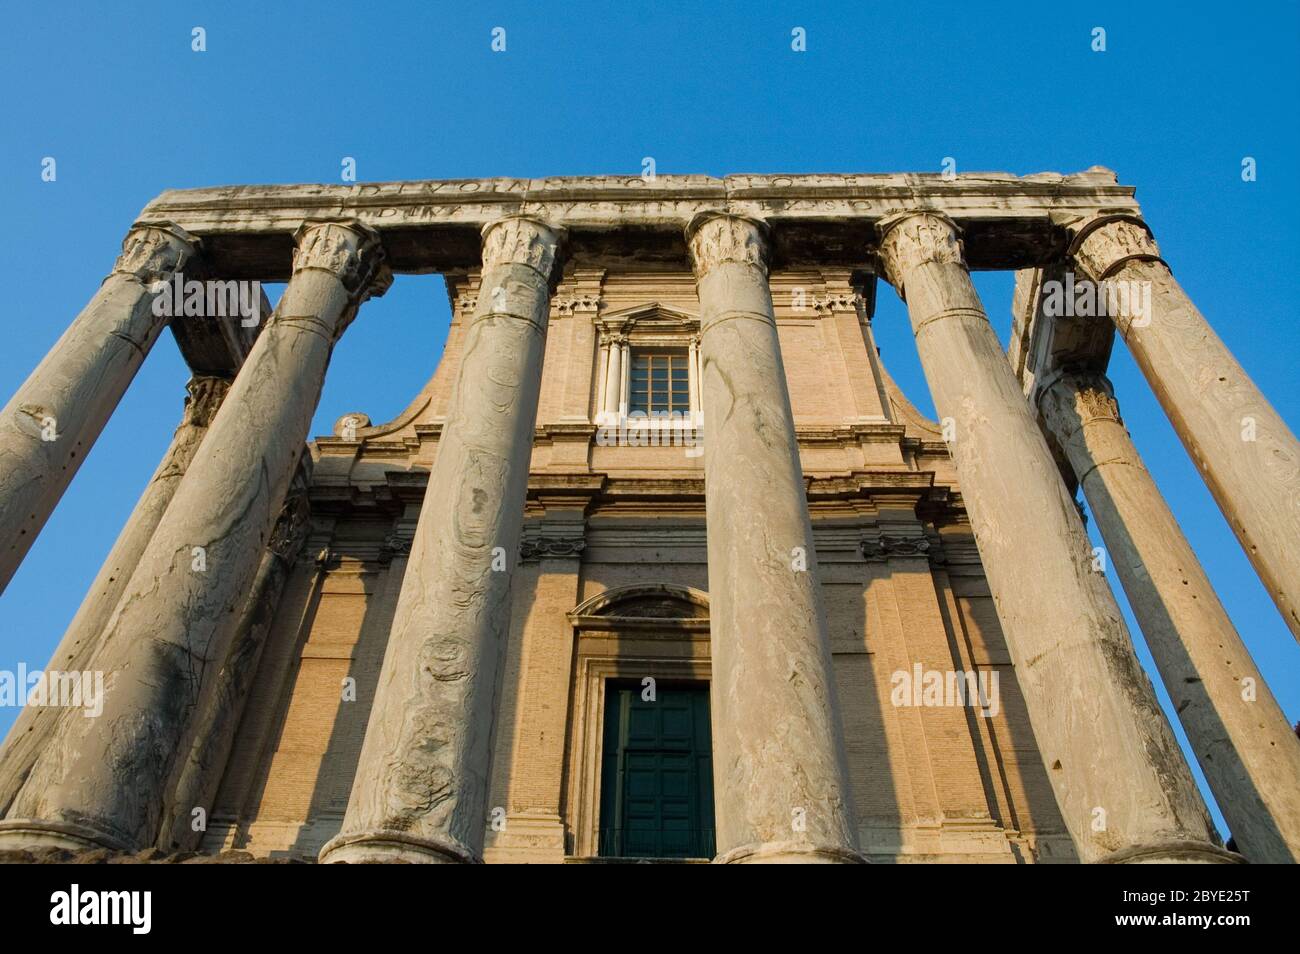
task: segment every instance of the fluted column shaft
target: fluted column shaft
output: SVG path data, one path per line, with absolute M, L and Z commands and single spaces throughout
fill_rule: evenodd
M 766 227 L 751 219 L 725 214 L 703 214 L 687 230 L 700 304 L 705 426 L 705 481 L 711 633 L 711 691 L 718 862 L 860 862 L 857 830 L 803 476 L 768 281 Z
M 224 659 L 261 554 L 282 507 L 318 401 L 332 347 L 364 295 L 385 288 L 378 238 L 368 227 L 355 223 L 320 223 L 300 229 L 292 277 L 275 312 L 255 344 L 168 507 L 108 623 L 92 667 L 104 672 L 106 690 L 102 718 L 89 719 L 67 712 L 0 827 L 0 845 L 44 843 L 138 847 L 152 842 L 158 832 L 163 793 L 185 755 L 179 745 Z
M 85 670 L 133 572 L 231 385 L 229 379 L 199 375 L 190 379 L 183 417 L 162 460 L 127 521 L 51 659 L 49 669 L 75 673 Z M 0 752 L 0 818 L 3 818 L 38 755 L 47 742 L 57 720 L 58 710 L 46 707 L 25 707 L 19 714 Z
M 135 225 L 124 239 L 122 254 L 96 294 L 5 407 L 0 418 L 0 589 L 7 585 L 102 430 L 169 318 L 154 314 L 151 284 L 168 280 L 197 254 L 198 240 L 172 224 Z
M 921 361 L 938 412 L 955 434 L 950 446 L 981 557 L 1037 741 L 1067 827 L 1082 861 L 1221 861 L 1232 857 L 1216 846 L 1209 817 L 1180 750 L 1137 659 L 1117 605 L 1104 577 L 1091 569 L 1091 548 L 1080 518 L 980 302 L 965 265 L 955 225 L 942 214 L 917 211 L 882 221 L 880 254 L 889 280 L 906 300 Z
M 462 361 L 418 521 L 342 832 L 321 850 L 321 861 L 473 862 L 481 859 L 486 827 L 486 802 L 497 675 L 509 620 L 509 585 L 518 555 L 558 242 L 557 233 L 540 222 L 517 216 L 484 227 L 482 273 L 477 304 L 465 336 Z
M 1085 493 L 1114 566 L 1191 745 L 1242 854 L 1253 863 L 1295 863 L 1300 857 L 1300 743 L 1268 688 L 1124 427 L 1108 381 L 1101 375 L 1061 373 L 1038 398 L 1045 423 L 1065 453 Z
M 1171 275 L 1145 222 L 1130 216 L 1100 216 L 1075 225 L 1074 262 L 1084 276 L 1137 296 L 1144 305 L 1149 294 L 1149 314 L 1131 305 L 1110 316 L 1294 636 L 1300 638 L 1300 443 Z

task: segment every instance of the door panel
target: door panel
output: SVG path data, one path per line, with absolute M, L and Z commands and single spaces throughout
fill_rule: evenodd
M 641 685 L 611 682 L 607 688 L 602 776 L 600 855 L 625 857 L 711 858 L 714 853 L 713 806 L 710 734 L 707 687 L 659 688 L 654 702 L 643 699 Z

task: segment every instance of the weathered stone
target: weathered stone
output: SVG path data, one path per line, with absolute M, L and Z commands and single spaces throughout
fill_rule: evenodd
M 922 211 L 901 214 L 881 224 L 880 253 L 886 276 L 907 303 L 922 366 L 937 408 L 949 430 L 949 443 L 980 552 L 1044 762 L 1080 858 L 1085 861 L 1226 860 L 1186 764 L 1137 658 L 1121 614 L 1104 578 L 1091 569 L 1091 548 L 1074 502 L 1067 493 L 967 272 L 956 225 L 944 215 Z
M 0 414 L 0 541 L 0 592 L 7 584 L 79 468 L 169 318 L 154 314 L 152 284 L 169 278 L 195 256 L 199 244 L 193 236 L 173 224 L 161 221 L 133 227 L 124 240 L 122 254 L 97 293 Z
M 1296 639 L 1300 642 L 1300 568 L 1295 547 L 1300 537 L 1300 443 L 1175 280 L 1144 221 L 1131 214 L 1110 214 L 1071 221 L 1074 262 L 1088 278 L 1150 296 L 1150 314 L 1131 308 L 1112 315 L 1117 328 L 1227 520 Z
M 193 377 L 188 384 L 183 418 L 167 451 L 123 529 L 51 659 L 48 669 L 75 672 L 86 671 L 108 622 L 148 544 L 231 384 L 225 378 Z M 5 814 L 39 754 L 49 740 L 61 709 L 24 706 L 0 749 L 0 819 Z
M 1039 401 L 1046 425 L 1067 456 L 1086 495 L 1114 566 L 1195 754 L 1242 854 L 1250 861 L 1265 863 L 1295 863 L 1300 857 L 1300 743 L 1223 608 L 1201 566 L 1128 436 L 1108 381 L 1104 377 L 1058 372 L 1043 378 Z
M 430 478 L 431 491 L 421 510 L 343 830 L 321 853 L 321 861 L 405 860 L 433 863 L 479 861 L 483 847 L 495 686 L 508 618 L 507 595 L 518 552 L 551 291 L 560 237 L 545 224 L 528 218 L 507 218 L 484 228 L 481 291 L 465 340 L 463 361 Z
M 688 239 L 699 292 L 705 419 L 705 476 L 713 653 L 712 703 L 718 862 L 860 862 L 827 629 L 817 576 L 818 568 L 768 279 L 766 239 L 762 223 L 739 216 L 706 213 L 690 225 Z
M 373 233 L 356 223 L 322 223 L 305 226 L 299 234 L 294 276 L 205 437 L 108 622 L 92 667 L 103 670 L 106 688 L 102 719 L 66 717 L 39 757 L 0 828 L 0 844 L 29 842 L 33 836 L 62 839 L 67 846 L 133 847 L 150 843 L 158 832 L 163 791 L 178 761 L 178 747 L 226 652 L 260 554 L 286 496 L 320 392 L 331 349 L 365 295 L 387 288 L 381 249 Z

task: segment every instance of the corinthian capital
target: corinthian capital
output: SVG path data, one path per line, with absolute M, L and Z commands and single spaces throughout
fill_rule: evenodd
M 193 375 L 187 385 L 188 395 L 186 399 L 183 420 L 184 425 L 199 427 L 209 426 L 223 402 L 232 382 L 226 378 L 203 375 Z
M 391 284 L 392 278 L 384 262 L 384 249 L 377 231 L 358 221 L 305 222 L 295 234 L 296 248 L 293 261 L 293 271 L 320 270 L 331 272 L 359 300 L 382 295 Z
M 142 283 L 148 284 L 168 279 L 199 252 L 200 240 L 172 222 L 136 223 L 128 232 L 123 242 L 122 250 L 112 272 L 136 276 Z
M 482 230 L 482 265 L 484 272 L 503 265 L 521 264 L 536 270 L 547 282 L 551 281 L 559 251 L 561 236 L 558 231 L 535 219 L 519 216 L 512 216 L 489 223 Z
M 877 231 L 880 236 L 878 253 L 887 279 L 902 296 L 907 274 L 919 265 L 931 263 L 964 265 L 964 259 L 959 227 L 947 216 L 939 212 L 922 210 L 905 212 L 889 216 L 877 223 Z
M 697 215 L 686 228 L 686 237 L 693 268 L 697 279 L 723 263 L 737 263 L 757 267 L 766 275 L 769 250 L 768 227 L 761 221 L 744 216 L 718 211 L 705 211 Z
M 1161 261 L 1159 249 L 1150 229 L 1142 219 L 1129 214 L 1097 215 L 1066 226 L 1073 234 L 1070 252 L 1078 267 L 1095 280 L 1101 281 L 1110 277 L 1126 262 L 1132 260 Z

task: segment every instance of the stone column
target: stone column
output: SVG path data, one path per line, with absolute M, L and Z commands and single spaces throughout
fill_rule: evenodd
M 699 351 L 700 341 L 698 333 L 690 339 L 688 353 L 688 377 L 689 399 L 691 411 L 690 422 L 691 426 L 699 426 L 699 413 L 702 409 L 700 395 Z
M 1121 307 L 1110 309 L 1113 321 L 1295 638 L 1300 641 L 1300 443 L 1173 278 L 1145 222 L 1129 215 L 1104 215 L 1071 224 L 1073 259 L 1082 276 L 1102 283 Z
M 195 256 L 199 240 L 171 223 L 134 225 L 123 242 L 123 251 L 100 289 L 0 414 L 0 564 L 0 591 L 3 591 L 99 435 L 169 318 L 154 314 L 152 284 L 168 280 Z
M 106 690 L 102 716 L 96 720 L 69 713 L 39 757 L 0 831 L 0 847 L 41 844 L 141 847 L 157 836 L 165 786 L 177 762 L 187 756 L 180 746 L 224 659 L 262 553 L 285 500 L 318 401 L 332 347 L 365 295 L 384 290 L 387 276 L 377 235 L 361 223 L 306 224 L 298 233 L 292 276 L 278 307 L 247 358 L 109 620 L 91 668 L 103 671 Z
M 1210 820 L 1177 743 L 1161 711 L 1105 579 L 1091 569 L 1091 549 L 1077 509 L 1065 487 L 966 270 L 955 224 L 939 213 L 913 211 L 882 220 L 880 253 L 888 279 L 906 300 L 922 365 L 939 414 L 955 432 L 950 446 L 977 543 L 1039 747 L 1065 821 L 1081 859 L 1086 862 L 1225 861 L 1234 857 L 1216 845 Z
M 623 377 L 622 364 L 622 339 L 618 336 L 613 336 L 607 345 L 608 355 L 603 406 L 606 422 L 612 424 L 618 422 Z
M 194 375 L 189 382 L 183 418 L 168 449 L 119 536 L 50 661 L 48 669 L 72 672 L 84 671 L 129 580 L 197 450 L 230 386 L 229 379 Z M 20 712 L 0 753 L 0 819 L 8 808 L 54 728 L 60 710 L 44 707 L 26 707 Z
M 1058 373 L 1037 399 L 1046 425 L 1064 451 L 1086 495 L 1105 544 L 1191 745 L 1242 854 L 1253 863 L 1293 863 L 1300 860 L 1300 741 L 1264 681 L 1126 431 L 1108 381 L 1101 375 Z
M 508 624 L 510 579 L 518 556 L 549 309 L 559 236 L 544 223 L 514 216 L 490 224 L 484 228 L 481 290 L 465 339 L 464 354 L 418 522 L 342 832 L 321 850 L 322 862 L 397 861 L 447 863 L 480 861 L 487 824 L 486 804 L 497 675 Z
M 700 300 L 705 424 L 705 482 L 712 651 L 711 693 L 718 862 L 801 863 L 860 863 L 856 816 L 851 795 L 827 629 L 798 448 L 768 281 L 766 227 L 753 219 L 722 213 L 702 213 L 688 226 L 687 237 Z
M 192 731 L 181 747 L 188 755 L 176 768 L 177 781 L 167 793 L 157 845 L 164 850 L 198 850 L 206 828 L 194 826 L 194 809 L 202 809 L 209 821 L 248 697 L 258 673 L 259 663 L 287 583 L 310 530 L 310 460 L 303 460 L 253 579 L 229 651 L 199 713 L 192 720 Z

